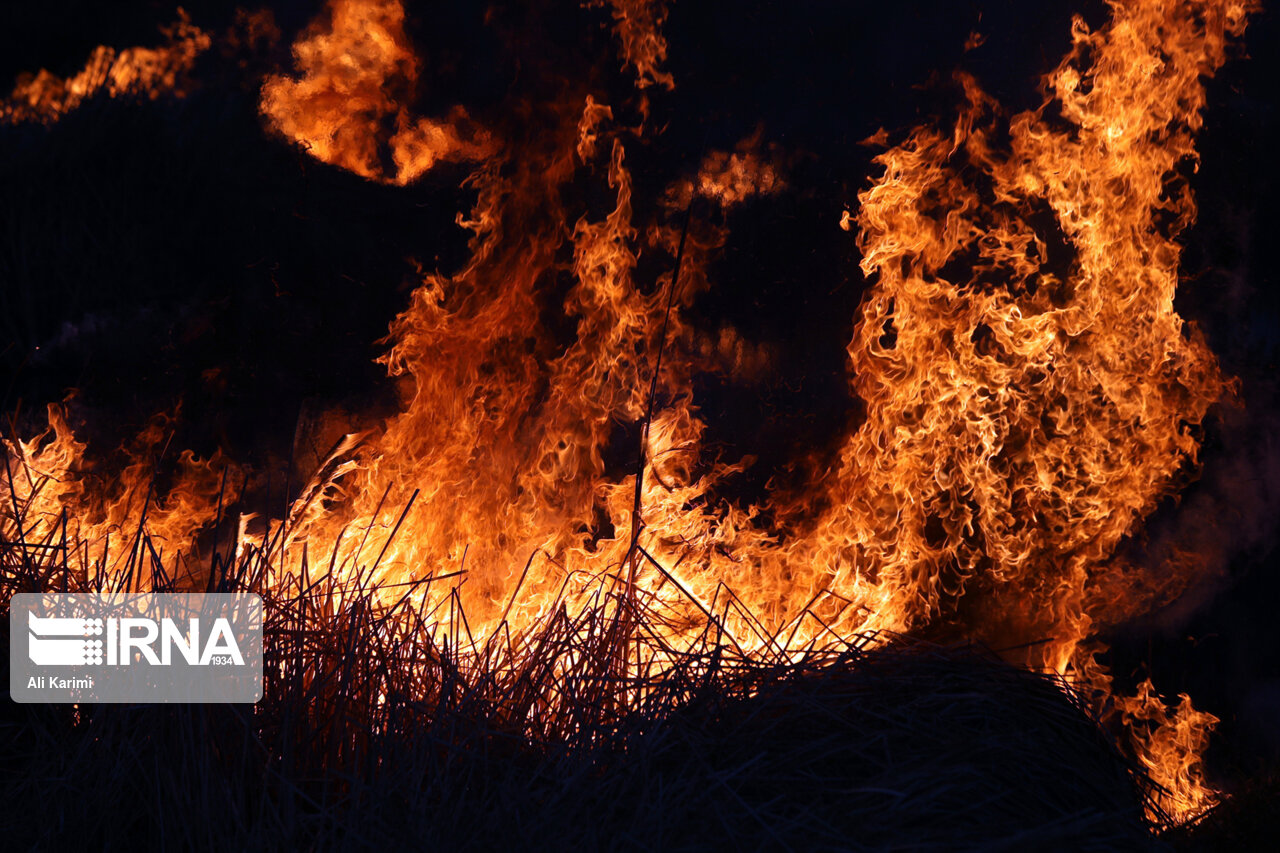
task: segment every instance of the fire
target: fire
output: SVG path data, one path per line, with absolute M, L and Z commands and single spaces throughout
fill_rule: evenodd
M 43 69 L 37 75 L 20 77 L 6 102 L 0 102 L 0 122 L 35 121 L 54 121 L 100 92 L 112 97 L 139 94 L 153 99 L 166 92 L 180 96 L 185 94 L 189 74 L 197 58 L 212 45 L 210 35 L 192 24 L 184 12 L 179 9 L 179 21 L 160 29 L 167 43 L 157 48 L 134 47 L 119 50 L 106 46 L 96 47 L 80 73 L 64 80 Z
M 667 54 L 667 43 L 661 31 L 667 15 L 666 0 L 607 0 L 611 6 L 615 33 L 619 41 L 623 67 L 632 67 L 636 75 L 636 86 L 642 89 L 656 84 L 670 90 L 675 86 L 673 75 L 661 69 Z M 586 0 L 583 5 L 604 5 L 604 0 Z
M 261 109 L 275 130 L 305 147 L 317 159 L 345 168 L 364 177 L 400 185 L 414 181 L 440 161 L 469 161 L 483 159 L 489 152 L 489 134 L 473 126 L 465 110 L 458 106 L 443 121 L 413 116 L 407 104 L 413 96 L 420 63 L 404 30 L 404 10 L 399 0 L 332 0 L 325 13 L 294 46 L 294 55 L 302 77 L 270 76 L 263 83 Z
M 5 441 L 5 473 L 0 495 L 6 502 L 6 513 L 0 519 L 0 533 L 7 542 L 24 542 L 36 549 L 69 549 L 68 560 L 86 590 L 105 582 L 122 582 L 125 589 L 147 589 L 155 585 L 204 583 L 207 565 L 200 560 L 199 533 L 208 527 L 224 500 L 229 504 L 236 496 L 236 484 L 227 485 L 225 460 L 219 454 L 205 461 L 186 450 L 179 454 L 172 478 L 163 491 L 158 490 L 155 476 L 172 430 L 172 415 L 157 414 L 129 445 L 119 449 L 116 469 L 108 473 L 88 458 L 85 444 L 77 440 L 61 405 L 48 406 L 48 430 L 27 441 Z
M 1195 207 L 1182 168 L 1195 160 L 1193 140 L 1205 99 L 1201 78 L 1223 64 L 1227 37 L 1243 32 L 1246 10 L 1241 4 L 1141 2 L 1114 2 L 1112 21 L 1096 33 L 1075 19 L 1072 51 L 1048 79 L 1045 106 L 1007 119 L 971 78 L 959 78 L 969 101 L 952 129 L 921 128 L 877 159 L 885 172 L 861 197 L 857 219 L 863 271 L 874 279 L 849 348 L 856 392 L 867 403 L 868 419 L 845 447 L 824 514 L 795 564 L 809 569 L 809 588 L 866 589 L 877 603 L 872 617 L 900 630 L 956 622 L 999 648 L 1046 639 L 1028 651 L 1028 662 L 1108 685 L 1086 642 L 1099 628 L 1123 622 L 1175 597 L 1191 579 L 1119 564 L 1116 549 L 1197 458 L 1196 428 L 1229 386 L 1202 338 L 1174 312 L 1180 234 L 1193 219 Z M 1179 817 L 1193 813 L 1211 799 L 1192 766 L 1212 718 L 1184 706 L 1170 713 L 1151 689 L 1120 703 L 1126 716 L 1157 723 L 1156 732 L 1136 746 L 1157 780 L 1172 790 L 1167 806 Z M 1053 246 L 1071 250 L 1069 266 L 1051 261 Z M 1052 225 L 1036 227 L 1034 216 L 1051 212 Z
M 1041 108 L 1010 116 L 969 77 L 957 77 L 966 100 L 952 128 L 919 127 L 875 159 L 882 171 L 840 224 L 855 230 L 869 284 L 848 349 L 852 389 L 868 413 L 812 493 L 790 504 L 773 495 L 768 526 L 756 509 L 718 502 L 715 487 L 744 464 L 708 459 L 691 379 L 698 370 L 741 370 L 768 359 L 727 329 L 707 340 L 681 316 L 708 281 L 707 264 L 726 237 L 723 210 L 784 186 L 782 159 L 752 138 L 669 185 L 656 221 L 637 223 L 626 149 L 644 130 L 615 123 L 611 107 L 585 88 L 544 109 L 554 130 L 540 138 L 500 139 L 457 107 L 441 120 L 414 116 L 411 105 L 420 68 L 398 0 L 335 0 L 294 46 L 298 75 L 266 78 L 260 104 L 269 126 L 319 159 L 381 183 L 408 184 L 442 161 L 473 162 L 470 260 L 455 274 L 428 274 L 392 327 L 382 364 L 401 382 L 403 410 L 371 433 L 343 440 L 283 520 L 241 520 L 235 553 L 268 562 L 282 579 L 306 561 L 411 587 L 438 619 L 432 630 L 465 631 L 475 643 L 504 630 L 517 637 L 559 609 L 636 606 L 656 615 L 657 643 L 636 653 L 636 664 L 674 654 L 711 620 L 747 655 L 838 643 L 873 630 L 974 637 L 1095 688 L 1134 735 L 1134 750 L 1169 793 L 1162 807 L 1182 819 L 1214 802 L 1198 762 L 1214 719 L 1183 701 L 1170 709 L 1148 681 L 1134 697 L 1111 695 L 1110 677 L 1096 661 L 1099 632 L 1174 599 L 1192 580 L 1190 563 L 1178 574 L 1123 563 L 1119 547 L 1198 462 L 1197 428 L 1232 385 L 1198 333 L 1174 311 L 1181 235 L 1196 213 L 1187 178 L 1205 95 L 1202 80 L 1225 62 L 1229 39 L 1243 34 L 1249 5 L 1218 0 L 1114 0 L 1110 23 L 1095 32 L 1076 19 L 1071 52 L 1047 79 Z M 140 502 L 176 552 L 198 551 L 200 532 L 234 496 L 218 485 L 217 464 L 187 458 L 165 501 L 151 501 L 145 463 L 134 462 L 118 488 L 91 487 L 79 443 L 51 408 L 52 437 L 7 444 L 13 470 L 3 502 L 26 506 L 22 540 L 56 537 L 60 518 L 85 518 L 76 540 L 99 544 L 139 527 Z M 663 64 L 663 3 L 616 1 L 612 15 L 624 65 L 635 69 L 637 89 L 675 87 Z M 572 182 L 593 182 L 613 203 L 596 215 L 574 208 Z M 623 429 L 639 435 L 636 464 L 625 474 L 606 459 Z M 651 286 L 636 274 L 642 250 L 663 257 L 671 270 Z M 145 433 L 139 446 L 154 449 L 160 433 Z

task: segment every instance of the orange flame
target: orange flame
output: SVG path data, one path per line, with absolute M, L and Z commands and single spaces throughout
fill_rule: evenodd
M 1229 37 L 1243 33 L 1249 4 L 1216 0 L 1114 0 L 1112 21 L 1096 32 L 1075 20 L 1072 51 L 1047 80 L 1045 105 L 1010 117 L 968 77 L 958 77 L 967 102 L 951 129 L 921 127 L 875 160 L 884 170 L 840 224 L 856 226 L 868 287 L 849 348 L 852 390 L 866 403 L 866 421 L 845 440 L 838 462 L 806 498 L 788 505 L 775 496 L 768 528 L 754 509 L 716 503 L 715 486 L 738 467 L 706 460 L 691 378 L 712 349 L 747 354 L 731 329 L 709 344 L 682 320 L 726 231 L 707 216 L 679 225 L 695 194 L 725 207 L 781 189 L 780 167 L 751 141 L 669 186 L 658 222 L 635 225 L 624 129 L 594 96 L 555 106 L 548 138 L 500 141 L 471 129 L 460 107 L 444 122 L 413 118 L 407 106 L 419 68 L 396 0 L 338 0 L 294 47 L 301 78 L 268 77 L 261 107 L 273 127 L 320 159 L 374 180 L 406 184 L 441 160 L 477 160 L 470 260 L 456 275 L 429 274 L 394 323 L 383 364 L 402 382 L 404 409 L 369 436 L 351 436 L 334 451 L 272 539 L 241 526 L 238 554 L 269 553 L 280 567 L 321 560 L 343 573 L 373 565 L 385 581 L 423 580 L 414 590 L 448 627 L 463 621 L 474 638 L 527 629 L 556 607 L 599 607 L 601 583 L 616 582 L 663 619 L 655 629 L 670 654 L 711 618 L 743 652 L 837 643 L 865 630 L 916 631 L 975 637 L 1110 693 L 1110 677 L 1094 659 L 1098 632 L 1177 597 L 1191 577 L 1124 564 L 1117 551 L 1198 459 L 1195 430 L 1230 386 L 1201 337 L 1174 310 L 1180 235 L 1196 215 L 1185 175 L 1205 98 L 1202 80 L 1224 62 Z M 1183 702 L 1171 710 L 1147 682 L 1134 697 L 1110 697 L 1154 778 L 1170 791 L 1161 807 L 1182 819 L 1214 802 L 1198 762 L 1214 719 Z M 50 485 L 22 493 L 50 532 L 61 512 L 88 498 L 77 471 L 84 451 L 51 409 L 54 440 L 8 445 L 21 469 L 49 472 Z M 637 87 L 665 84 L 662 3 L 617 1 L 614 12 L 624 62 L 637 70 Z M 190 542 L 216 503 L 207 463 L 188 460 L 180 498 L 160 506 L 173 543 Z M 605 458 L 621 424 L 644 433 L 642 476 L 619 476 Z M 604 182 L 614 207 L 601 217 L 571 214 L 571 181 Z M 649 288 L 635 278 L 641 243 L 683 264 Z M 101 513 L 92 537 L 126 529 L 133 504 Z
M 269 76 L 262 88 L 261 110 L 276 131 L 303 146 L 317 159 L 349 170 L 367 178 L 402 185 L 413 182 L 440 161 L 482 160 L 490 151 L 489 134 L 473 126 L 465 110 L 457 106 L 444 121 L 412 116 L 407 105 L 418 77 L 419 61 L 404 30 L 404 10 L 399 0 L 331 0 L 323 21 L 317 21 L 292 49 L 302 77 Z
M 167 93 L 181 96 L 186 93 L 186 78 L 198 57 L 212 45 L 211 36 L 191 23 L 185 12 L 179 9 L 179 21 L 161 29 L 167 44 L 157 48 L 136 47 L 119 50 L 106 46 L 97 46 L 80 73 L 63 80 L 46 70 L 20 78 L 6 101 L 0 103 L 0 122 L 55 121 L 98 93 L 113 97 L 140 94 L 153 99 Z
M 635 69 L 637 87 L 643 89 L 653 85 L 659 85 L 669 90 L 674 89 L 674 77 L 660 68 L 666 58 L 668 46 L 661 30 L 667 16 L 666 0 L 606 0 L 611 6 L 615 34 L 618 39 L 624 68 L 629 66 Z M 603 6 L 605 0 L 584 0 L 584 6 Z
M 128 447 L 120 448 L 125 462 L 108 475 L 87 460 L 85 445 L 76 439 L 61 405 L 48 406 L 48 430 L 28 441 L 4 441 L 6 470 L 0 493 L 7 511 L 1 518 L 5 540 L 70 548 L 67 564 L 75 569 L 85 588 L 92 588 L 97 581 L 128 576 L 131 587 L 142 590 L 162 581 L 184 586 L 203 581 L 207 567 L 200 560 L 199 533 L 210 524 L 220 502 L 232 503 L 238 493 L 234 483 L 228 487 L 224 472 L 228 465 L 219 453 L 205 461 L 186 450 L 179 454 L 174 472 L 163 490 L 157 490 L 156 474 L 171 428 L 171 417 L 157 414 Z M 163 565 L 166 575 L 163 579 L 152 574 L 154 567 Z
M 860 199 L 862 268 L 874 278 L 850 347 L 855 389 L 868 405 L 868 421 L 847 445 L 829 499 L 833 507 L 818 524 L 819 557 L 801 563 L 826 571 L 811 583 L 873 584 L 883 613 L 896 613 L 903 629 L 936 620 L 959 621 L 998 646 L 1048 639 L 1028 660 L 1097 681 L 1099 669 L 1081 643 L 1101 625 L 1122 622 L 1181 592 L 1189 577 L 1167 578 L 1158 589 L 1135 595 L 1145 585 L 1113 560 L 1119 545 L 1197 457 L 1194 429 L 1228 387 L 1202 338 L 1174 311 L 1180 233 L 1194 218 L 1194 204 L 1179 165 L 1195 161 L 1193 142 L 1205 96 L 1200 78 L 1223 64 L 1227 36 L 1243 32 L 1246 9 L 1241 3 L 1113 2 L 1113 19 L 1097 33 L 1075 20 L 1072 52 L 1048 78 L 1050 97 L 1043 108 L 1002 121 L 997 107 L 969 78 L 961 78 L 969 103 L 950 133 L 924 127 L 877 159 L 886 172 Z M 1200 781 L 1187 771 L 1213 718 L 1184 709 L 1168 722 L 1157 697 L 1147 691 L 1126 712 L 1162 724 L 1143 750 L 1157 780 L 1171 789 L 1170 810 L 1183 817 L 1209 801 Z M 1052 262 L 1053 246 L 1071 251 L 1070 265 Z M 1034 225 L 1047 212 L 1052 224 Z

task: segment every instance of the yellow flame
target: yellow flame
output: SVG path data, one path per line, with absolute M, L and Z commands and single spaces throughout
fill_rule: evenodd
M 700 353 L 721 349 L 746 357 L 732 332 L 709 343 L 682 320 L 726 231 L 706 215 L 681 232 L 682 213 L 696 194 L 726 207 L 782 187 L 777 165 L 753 143 L 707 156 L 700 173 L 671 184 L 658 222 L 636 226 L 625 150 L 629 133 L 594 96 L 554 106 L 547 138 L 500 141 L 470 130 L 461 107 L 440 124 L 408 112 L 418 65 L 395 0 L 336 0 L 293 49 L 302 77 L 266 80 L 261 107 L 273 126 L 321 159 L 375 180 L 405 184 L 442 159 L 477 160 L 470 260 L 456 275 L 429 274 L 393 325 L 384 364 L 403 383 L 404 409 L 368 436 L 351 436 L 322 467 L 287 521 L 285 537 L 270 541 L 241 524 L 238 553 L 272 551 L 279 566 L 297 566 L 303 553 L 347 573 L 375 564 L 384 581 L 436 578 L 415 591 L 445 625 L 463 616 L 473 637 L 527 629 L 554 607 L 598 607 L 601 579 L 612 579 L 665 618 L 654 628 L 672 654 L 711 617 L 743 651 L 833 643 L 870 629 L 977 637 L 1030 665 L 1069 674 L 1109 695 L 1111 680 L 1095 659 L 1098 631 L 1148 611 L 1185 590 L 1195 566 L 1166 574 L 1123 563 L 1117 550 L 1198 458 L 1194 430 L 1230 385 L 1201 337 L 1174 311 L 1181 234 L 1196 214 L 1185 176 L 1205 99 L 1202 79 L 1224 63 L 1228 38 L 1242 34 L 1250 5 L 1218 0 L 1116 0 L 1102 30 L 1074 21 L 1072 51 L 1048 78 L 1041 108 L 1009 116 L 968 77 L 957 77 L 966 101 L 952 128 L 920 127 L 875 159 L 882 171 L 840 224 L 856 227 L 868 287 L 848 349 L 852 390 L 866 403 L 866 421 L 846 437 L 836 465 L 800 500 L 771 499 L 772 528 L 751 508 L 714 503 L 714 487 L 736 467 L 707 461 L 691 384 Z M 1148 682 L 1133 697 L 1110 697 L 1153 777 L 1170 791 L 1161 807 L 1183 819 L 1214 802 L 1199 762 L 1213 718 L 1182 702 L 1170 709 Z M 124 498 L 87 488 L 79 470 L 84 449 L 51 410 L 53 438 L 9 445 L 9 455 L 30 478 L 21 499 L 38 504 L 27 539 L 48 534 L 62 510 Z M 637 85 L 665 84 L 662 3 L 615 3 L 623 60 L 637 69 Z M 158 508 L 173 543 L 189 542 L 214 511 L 210 466 L 186 459 L 185 486 Z M 636 476 L 611 477 L 604 457 L 620 425 L 645 422 L 656 352 L 666 347 L 637 500 Z M 635 276 L 640 247 L 682 259 L 680 279 L 645 288 Z M 571 214 L 571 181 L 606 185 L 614 208 L 600 218 Z M 102 519 L 91 538 L 127 531 L 134 503 L 88 515 Z M 541 321 L 558 311 L 571 334 Z M 141 468 L 127 486 L 135 502 Z

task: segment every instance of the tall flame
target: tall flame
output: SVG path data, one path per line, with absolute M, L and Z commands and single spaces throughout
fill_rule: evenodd
M 997 106 L 969 78 L 961 78 L 969 103 L 950 132 L 923 127 L 877 159 L 885 173 L 860 199 L 862 270 L 874 278 L 849 350 L 857 393 L 867 402 L 868 421 L 848 442 L 829 497 L 832 508 L 817 525 L 818 558 L 801 562 L 838 588 L 868 580 L 903 629 L 940 619 L 959 622 L 999 646 L 1047 639 L 1028 653 L 1030 662 L 1102 680 L 1085 641 L 1100 627 L 1124 621 L 1176 596 L 1190 579 L 1122 565 L 1116 549 L 1197 457 L 1196 428 L 1228 386 L 1203 340 L 1174 310 L 1180 234 L 1196 213 L 1185 175 L 1205 98 L 1201 78 L 1222 65 L 1227 36 L 1243 32 L 1246 7 L 1241 3 L 1124 1 L 1112 3 L 1113 20 L 1097 33 L 1075 19 L 1072 52 L 1048 78 L 1049 100 L 1040 109 L 1002 120 Z M 1180 738 L 1157 736 L 1168 754 L 1143 756 L 1173 793 L 1171 809 L 1185 815 L 1208 800 Z M 1167 725 L 1205 726 L 1208 716 L 1181 713 Z M 1148 687 L 1127 712 L 1159 703 Z
M 409 582 L 445 626 L 462 620 L 474 638 L 527 629 L 556 607 L 599 607 L 599 584 L 610 578 L 662 618 L 654 654 L 674 653 L 710 619 L 744 652 L 832 644 L 869 629 L 976 636 L 1030 665 L 1070 674 L 1099 691 L 1101 706 L 1129 722 L 1137 753 L 1169 793 L 1162 807 L 1179 818 L 1213 802 L 1198 762 L 1213 718 L 1183 702 L 1171 709 L 1147 682 L 1134 697 L 1112 696 L 1109 676 L 1095 660 L 1099 632 L 1177 597 L 1191 576 L 1125 562 L 1120 546 L 1197 462 L 1197 428 L 1230 386 L 1201 337 L 1174 309 L 1181 234 L 1196 215 L 1187 180 L 1205 96 L 1202 81 L 1224 62 L 1229 37 L 1242 34 L 1250 6 L 1238 0 L 1113 0 L 1111 22 L 1094 32 L 1076 18 L 1071 52 L 1048 78 L 1042 107 L 1010 117 L 967 76 L 958 77 L 966 102 L 952 128 L 920 127 L 875 159 L 883 172 L 859 198 L 857 239 L 869 285 L 849 347 L 852 391 L 866 403 L 866 420 L 845 439 L 837 462 L 802 500 L 770 499 L 770 526 L 751 508 L 716 502 L 715 486 L 738 466 L 707 460 L 691 380 L 697 370 L 733 369 L 756 357 L 731 330 L 707 341 L 681 315 L 707 281 L 707 263 L 727 235 L 719 211 L 783 185 L 757 140 L 707 157 L 699 174 L 672 182 L 657 222 L 636 225 L 626 150 L 637 131 L 614 125 L 612 110 L 584 89 L 546 110 L 549 135 L 503 140 L 473 125 L 459 106 L 443 121 L 414 117 L 409 107 L 419 68 L 397 0 L 335 0 L 293 49 L 301 77 L 268 77 L 261 107 L 271 126 L 321 159 L 377 181 L 406 184 L 441 160 L 477 161 L 470 259 L 458 273 L 428 275 L 394 323 L 383 363 L 402 386 L 404 409 L 372 433 L 342 441 L 286 518 L 263 534 L 242 523 L 238 554 L 269 554 L 280 567 L 322 562 L 345 574 L 371 565 L 385 582 Z M 27 540 L 52 535 L 61 511 L 83 499 L 77 473 L 83 449 L 54 415 L 55 441 L 9 444 L 10 461 L 50 476 L 50 487 L 0 485 L 40 508 Z M 674 84 L 661 68 L 663 3 L 617 1 L 614 15 L 624 62 L 636 68 L 638 87 Z M 205 463 L 189 460 L 175 542 L 189 549 L 221 501 Z M 575 211 L 573 181 L 593 181 L 609 192 L 613 210 L 595 215 Z M 619 440 L 640 432 L 644 451 L 628 475 L 606 460 Z M 677 268 L 651 286 L 636 277 L 642 245 Z M 95 534 L 128 529 L 124 517 L 111 516 Z

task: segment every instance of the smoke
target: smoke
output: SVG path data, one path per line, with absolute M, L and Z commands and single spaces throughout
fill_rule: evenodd
M 1148 538 L 1137 561 L 1157 575 L 1176 571 L 1173 567 L 1189 565 L 1196 569 L 1183 575 L 1195 579 L 1185 592 L 1152 616 L 1149 626 L 1166 633 L 1178 632 L 1276 546 L 1280 528 L 1280 413 L 1273 387 L 1264 388 L 1247 402 L 1225 405 L 1215 434 L 1216 444 L 1204 454 L 1202 475 L 1171 511 L 1159 513 L 1147 525 Z
M 1274 372 L 1280 325 L 1265 263 L 1258 263 L 1256 236 L 1264 213 L 1259 203 L 1235 204 L 1233 185 L 1253 178 L 1228 172 L 1203 182 L 1202 204 L 1208 213 L 1191 233 L 1187 266 L 1203 271 L 1182 287 L 1178 301 L 1203 333 L 1235 386 L 1207 423 L 1197 480 L 1182 493 L 1180 500 L 1164 507 L 1148 521 L 1145 538 L 1134 546 L 1134 561 L 1156 575 L 1180 574 L 1193 581 L 1183 593 L 1135 627 L 1170 635 L 1181 631 L 1251 573 L 1268 571 L 1267 559 L 1280 542 L 1280 386 Z M 1206 156 L 1226 160 L 1238 143 L 1220 137 Z M 1221 167 L 1210 159 L 1205 170 Z

